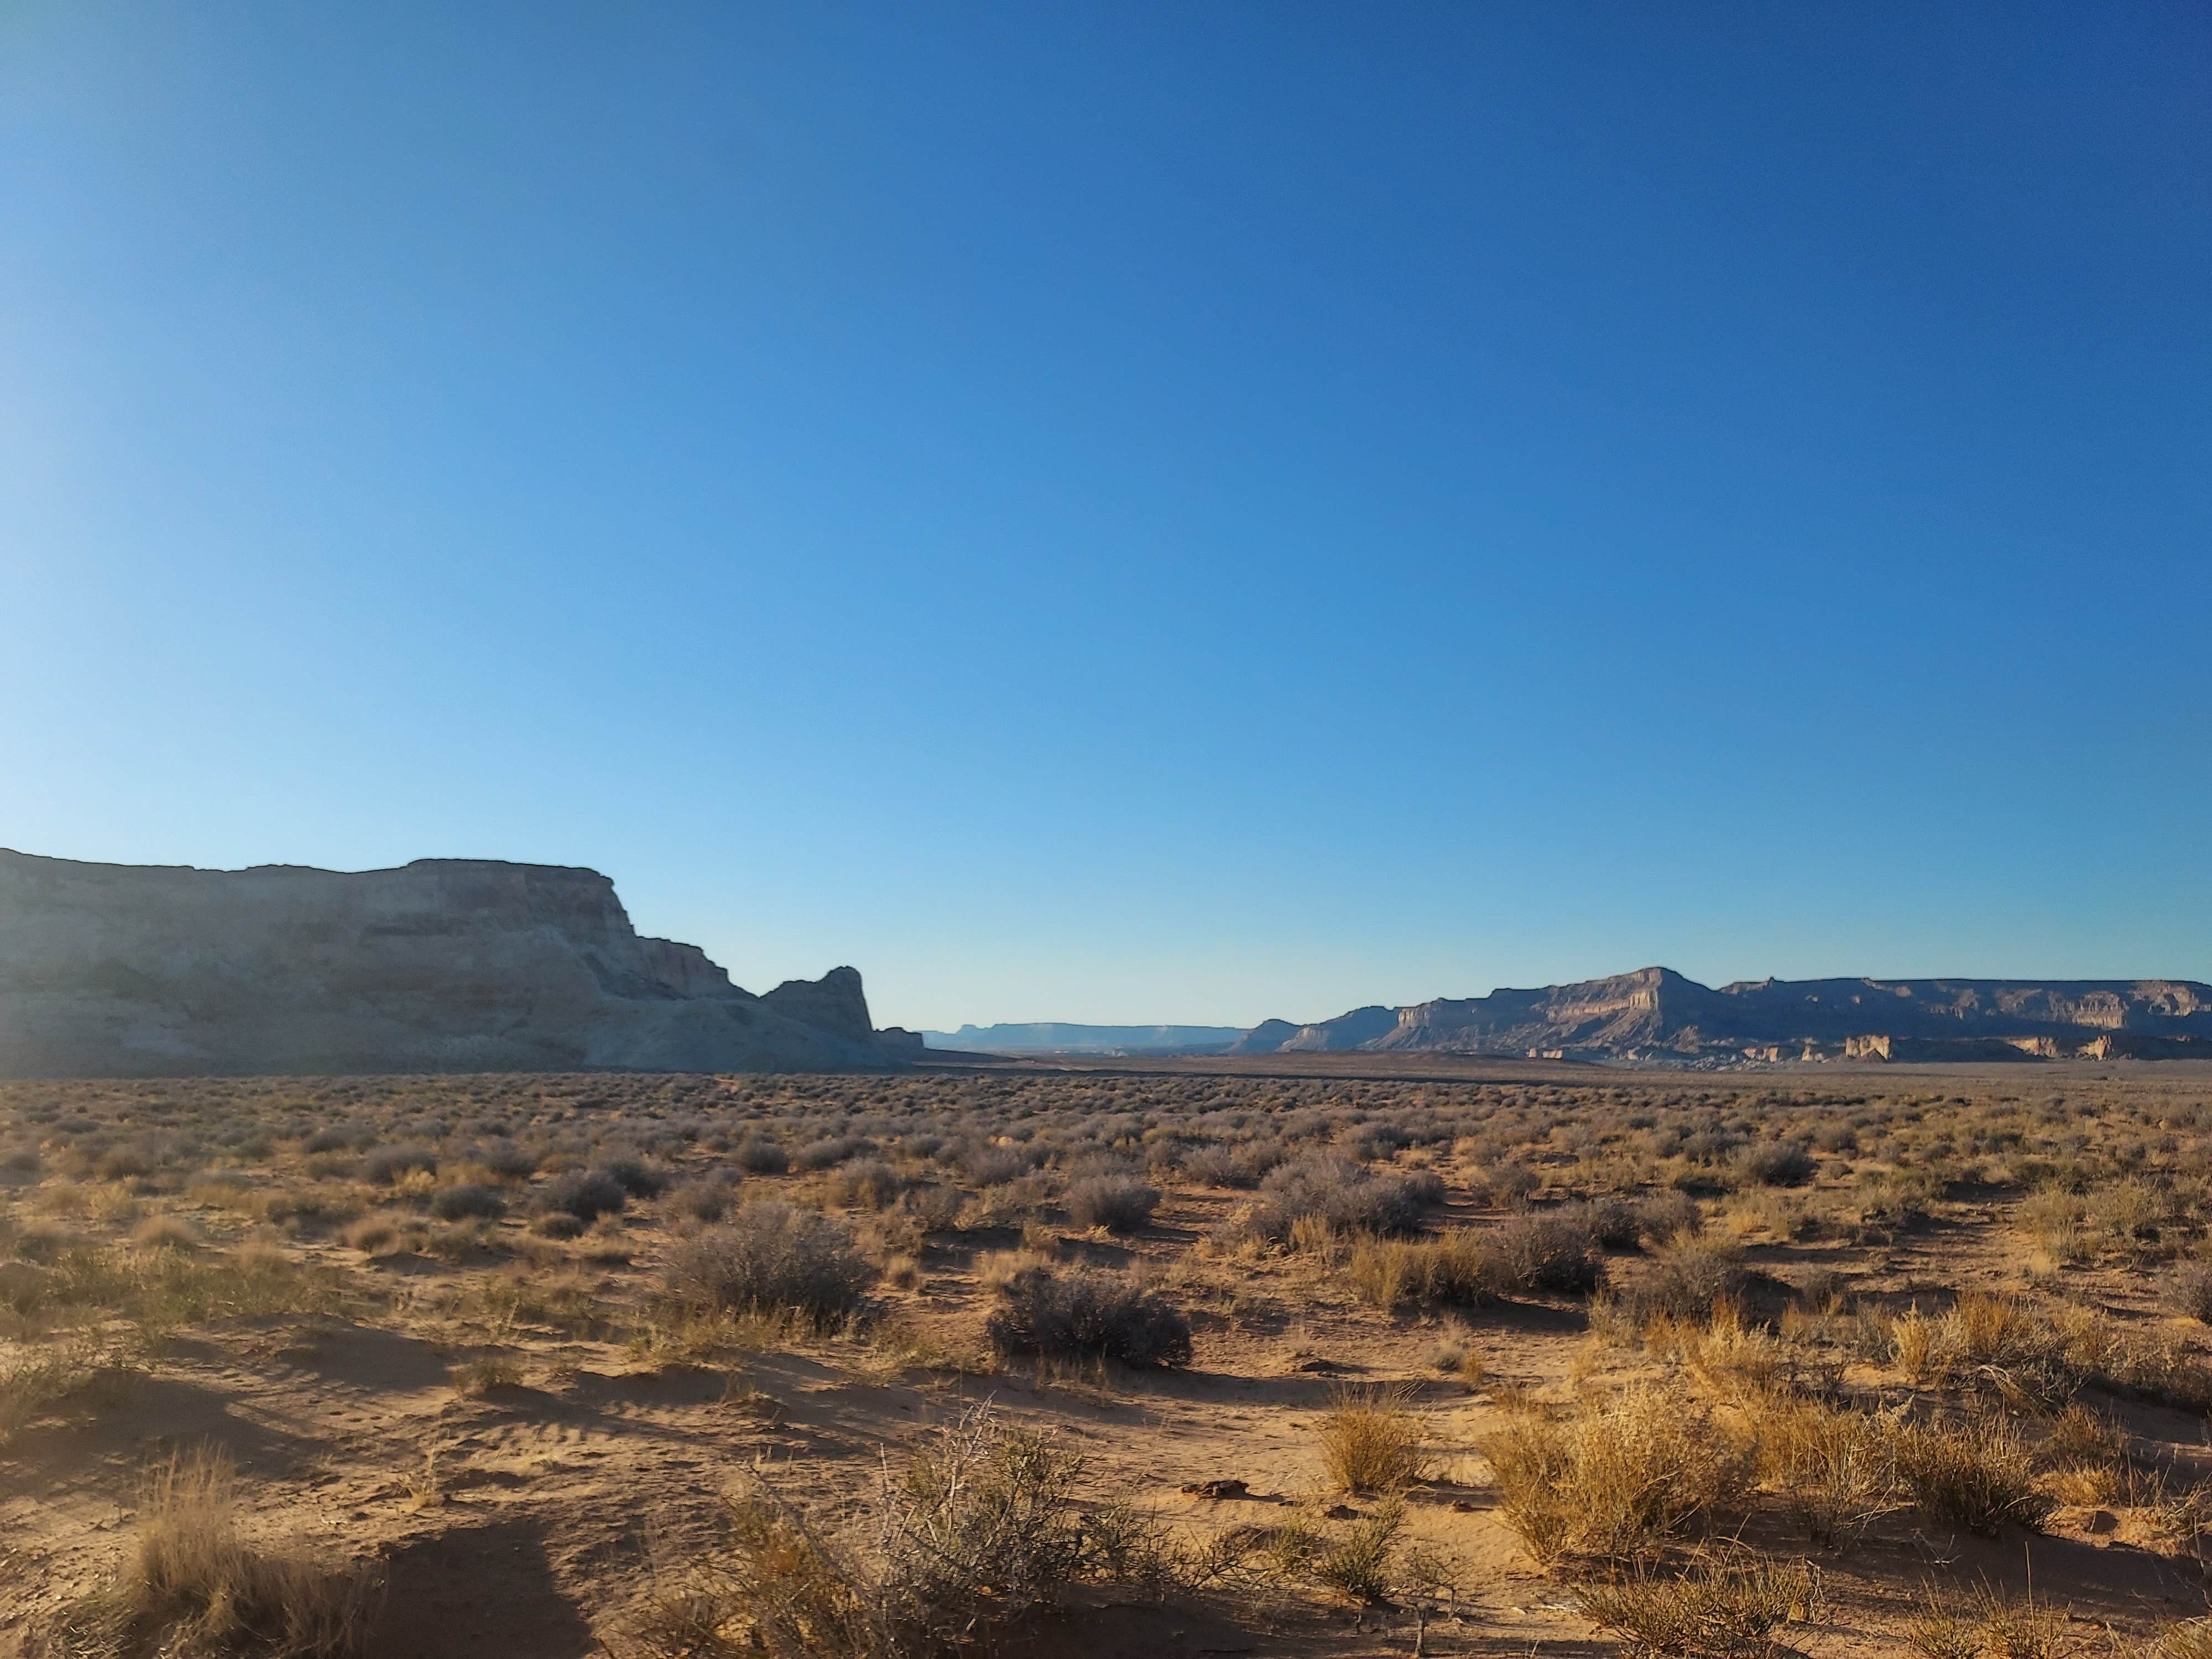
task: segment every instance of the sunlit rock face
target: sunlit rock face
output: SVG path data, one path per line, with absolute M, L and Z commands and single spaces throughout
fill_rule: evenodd
M 421 860 L 398 869 L 350 873 L 276 866 L 234 872 L 87 864 L 0 850 L 0 1075 L 56 1076 L 620 1067 L 686 1070 L 820 1069 L 893 1064 L 899 1048 L 876 1041 L 858 974 L 848 967 L 756 997 L 694 946 L 637 935 L 608 878 L 589 870 L 480 860 Z

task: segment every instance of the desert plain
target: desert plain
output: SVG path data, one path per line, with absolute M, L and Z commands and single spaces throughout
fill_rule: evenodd
M 2008 1659 L 2212 1654 L 2203 1540 L 2212 1530 L 2212 1067 L 2185 1064 L 1778 1068 L 1709 1074 L 1322 1055 L 1300 1060 L 957 1065 L 849 1075 L 500 1074 L 0 1084 L 0 1655 L 306 1654 L 547 1659 L 733 1655 L 1809 1655 Z

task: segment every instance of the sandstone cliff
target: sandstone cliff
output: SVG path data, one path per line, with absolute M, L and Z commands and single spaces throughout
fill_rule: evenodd
M 1485 997 L 1432 1001 L 1390 1010 L 1369 1007 L 1301 1028 L 1270 1020 L 1240 1038 L 1235 1052 L 1268 1053 L 1304 1049 L 1423 1050 L 1687 1061 L 1812 1054 L 1852 1059 L 1939 1060 L 2055 1058 L 2212 1058 L 2212 986 L 2178 981 L 2048 981 L 1847 979 L 1742 981 L 1714 989 L 1660 967 L 1604 979 L 1533 989 L 1499 989 Z
M 588 870 L 474 860 L 421 860 L 398 869 L 349 873 L 276 866 L 234 872 L 86 864 L 0 850 L 0 1075 L 47 1076 L 616 1067 L 687 1070 L 819 1069 L 895 1064 L 902 1046 L 872 1031 L 859 975 L 848 967 L 755 997 L 695 946 L 637 935 L 606 877 Z

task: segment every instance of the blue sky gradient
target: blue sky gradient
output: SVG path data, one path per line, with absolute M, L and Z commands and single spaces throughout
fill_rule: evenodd
M 449 854 L 587 864 L 612 873 L 641 927 L 701 942 L 749 986 L 855 963 L 883 1020 L 1255 1021 L 1668 963 L 1703 979 L 1823 974 L 2212 975 L 2212 12 L 2201 6 L 1309 6 L 979 7 L 13 5 L 0 27 L 0 845 L 97 860 L 368 866 Z

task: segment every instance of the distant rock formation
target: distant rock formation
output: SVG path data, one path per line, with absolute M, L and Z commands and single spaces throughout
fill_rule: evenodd
M 1137 1054 L 1200 1054 L 1220 1052 L 1242 1036 L 1241 1028 L 1188 1025 L 1116 1026 L 1060 1022 L 1000 1023 L 985 1028 L 966 1024 L 955 1031 L 927 1030 L 920 1035 L 933 1049 L 1011 1054 L 1125 1055 Z
M 1498 989 L 1486 997 L 1434 1001 L 1393 1009 L 1368 1007 L 1303 1027 L 1273 1019 L 1244 1034 L 1231 1052 L 1273 1053 L 1317 1050 L 1413 1050 L 1689 1063 L 1808 1058 L 1930 1061 L 2081 1058 L 2212 1058 L 2212 986 L 2167 980 L 2072 981 L 1847 979 L 1742 981 L 1713 989 L 1662 967 L 1600 980 L 1531 989 Z
M 872 1030 L 859 974 L 848 967 L 757 996 L 738 988 L 696 946 L 637 935 L 606 877 L 586 869 L 439 859 L 362 873 L 270 866 L 235 872 L 88 864 L 0 850 L 0 1076 L 35 1077 L 535 1069 L 805 1070 L 896 1065 L 918 1050 L 911 1034 Z

